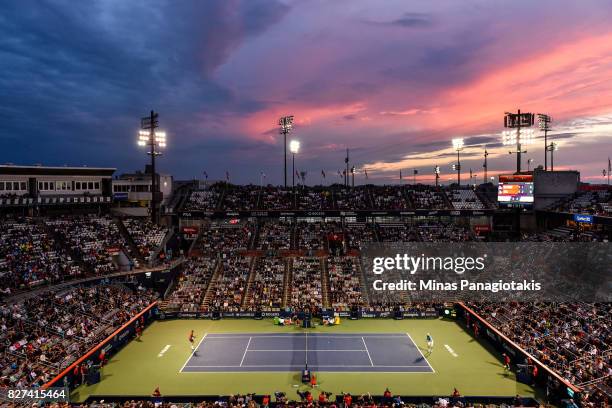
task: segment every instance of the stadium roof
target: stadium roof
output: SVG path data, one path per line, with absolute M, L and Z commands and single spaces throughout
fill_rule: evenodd
M 59 167 L 34 165 L 32 166 L 9 165 L 5 164 L 0 166 L 0 175 L 90 175 L 111 176 L 116 170 L 116 168 L 102 168 L 82 166 L 83 167 L 71 167 L 65 166 Z

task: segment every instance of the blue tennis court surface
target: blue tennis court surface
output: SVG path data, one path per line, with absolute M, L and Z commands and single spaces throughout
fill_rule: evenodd
M 410 336 L 406 334 L 355 333 L 351 334 L 291 333 L 281 334 L 261 333 L 243 334 L 218 333 L 204 335 L 195 351 L 182 368 L 180 372 L 207 372 L 300 371 L 308 364 L 309 369 L 321 372 L 410 372 L 426 373 L 435 372 Z

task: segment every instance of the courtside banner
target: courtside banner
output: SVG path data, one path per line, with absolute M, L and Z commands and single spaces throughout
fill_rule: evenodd
M 576 242 L 569 243 L 555 242 L 533 242 L 503 243 L 499 242 L 433 243 L 408 242 L 403 243 L 375 243 L 367 245 L 361 253 L 367 286 L 375 302 L 377 298 L 398 301 L 407 295 L 414 301 L 486 301 L 505 302 L 509 301 L 590 302 L 612 302 L 612 243 Z

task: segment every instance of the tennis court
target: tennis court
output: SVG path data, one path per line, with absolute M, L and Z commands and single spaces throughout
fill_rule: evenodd
M 323 372 L 375 372 L 430 373 L 434 371 L 429 363 L 408 333 L 344 333 L 340 334 L 318 333 L 212 333 L 203 335 L 197 347 L 181 369 L 181 373 L 222 372 L 278 372 L 302 370 L 306 365 L 312 370 Z

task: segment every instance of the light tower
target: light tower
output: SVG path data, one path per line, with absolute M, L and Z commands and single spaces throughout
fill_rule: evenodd
M 457 182 L 459 186 L 460 184 L 461 171 L 460 156 L 460 151 L 462 151 L 464 147 L 464 142 L 463 138 L 453 138 L 452 141 L 453 148 L 457 153 L 457 161 L 456 165 L 453 165 L 453 169 L 457 171 Z
M 291 132 L 293 124 L 294 117 L 293 115 L 289 115 L 280 118 L 278 123 L 280 127 L 280 133 L 284 135 L 284 185 L 287 189 L 287 135 Z
M 440 172 L 440 167 L 437 165 L 435 165 L 434 169 L 435 179 L 435 184 L 437 188 L 439 184 Z
M 550 153 L 551 163 L 551 171 L 554 171 L 554 152 L 558 150 L 558 143 L 552 142 L 548 145 L 547 149 Z
M 150 203 L 151 209 L 151 220 L 153 224 L 158 224 L 157 213 L 158 190 L 159 188 L 156 177 L 155 157 L 162 154 L 158 149 L 166 147 L 166 136 L 165 132 L 156 132 L 155 129 L 158 128 L 158 113 L 156 113 L 152 110 L 149 116 L 141 119 L 141 129 L 139 132 L 138 145 L 142 147 L 149 146 L 149 151 L 147 152 L 151 157 L 151 199 Z
M 488 167 L 488 163 L 487 158 L 489 154 L 485 147 L 484 156 L 484 162 L 483 166 L 484 170 L 483 183 L 487 183 Z
M 549 170 L 548 169 L 548 159 L 547 161 L 548 152 L 547 133 L 551 129 L 550 125 L 552 121 L 552 119 L 549 115 L 545 114 L 538 114 L 538 119 L 540 130 L 544 131 L 545 158 L 545 171 Z
M 296 140 L 292 140 L 290 143 L 290 148 L 289 146 L 290 151 L 292 154 L 292 190 L 294 201 L 294 208 L 298 207 L 297 206 L 297 200 L 295 190 L 295 156 L 299 151 L 300 146 L 300 142 Z
M 517 114 L 506 112 L 504 120 L 504 127 L 514 129 L 516 130 L 507 130 L 502 132 L 502 140 L 504 145 L 515 145 L 516 147 L 515 151 L 510 151 L 509 154 L 517 154 L 517 173 L 521 173 L 521 154 L 528 152 L 521 150 L 522 145 L 530 144 L 533 142 L 534 132 L 532 129 L 523 129 L 533 126 L 534 122 L 534 115 L 531 113 L 521 113 L 520 108 Z

